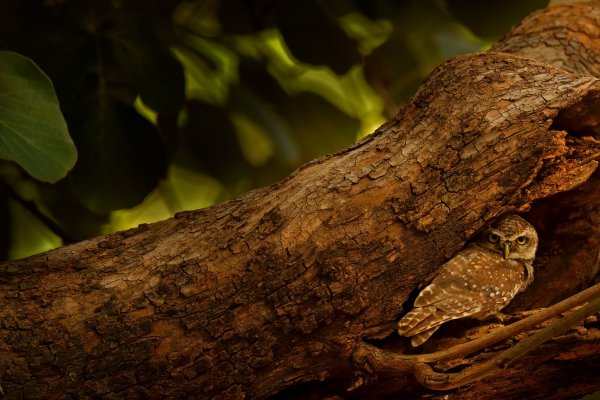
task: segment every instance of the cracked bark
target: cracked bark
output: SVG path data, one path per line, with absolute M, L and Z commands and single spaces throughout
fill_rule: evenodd
M 594 2 L 548 8 L 527 18 L 490 51 L 458 57 L 437 68 L 397 116 L 353 147 L 308 163 L 282 182 L 208 209 L 182 213 L 169 220 L 85 241 L 26 259 L 0 264 L 0 378 L 6 398 L 266 398 L 291 398 L 300 391 L 303 398 L 342 395 L 354 372 L 349 355 L 355 342 L 369 340 L 404 351 L 407 342 L 393 333 L 398 317 L 409 308 L 416 288 L 432 277 L 438 267 L 487 222 L 507 212 L 522 212 L 536 226 L 541 238 L 534 285 L 514 302 L 513 309 L 544 307 L 600 280 L 600 204 L 597 167 L 600 153 L 600 8 Z M 577 329 L 549 343 L 497 374 L 449 393 L 458 398 L 520 397 L 567 398 L 599 389 L 600 338 L 597 321 L 591 319 Z M 357 397 L 442 395 L 424 390 L 409 376 L 377 381 L 351 395 Z M 479 334 L 459 323 L 442 330 L 428 345 L 429 351 Z M 476 362 L 494 352 L 490 351 L 440 368 Z

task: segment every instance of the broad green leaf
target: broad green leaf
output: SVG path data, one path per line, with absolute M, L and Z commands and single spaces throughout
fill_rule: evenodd
M 16 53 L 0 51 L 0 158 L 16 162 L 33 177 L 41 181 L 56 182 L 65 176 L 75 163 L 77 156 L 77 151 L 70 136 L 51 82 L 33 61 Z

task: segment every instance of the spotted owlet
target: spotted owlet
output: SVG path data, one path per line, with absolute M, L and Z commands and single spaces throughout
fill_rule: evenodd
M 533 226 L 517 215 L 507 215 L 485 230 L 470 244 L 441 267 L 438 274 L 428 286 L 423 289 L 415 300 L 414 308 L 399 321 L 399 335 L 410 336 L 412 347 L 424 343 L 444 322 L 465 317 L 481 319 L 497 313 L 512 301 L 515 295 L 524 290 L 533 280 L 533 271 L 532 264 L 538 243 L 538 236 Z

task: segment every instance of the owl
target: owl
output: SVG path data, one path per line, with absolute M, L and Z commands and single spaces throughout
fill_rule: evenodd
M 401 336 L 410 336 L 412 346 L 418 346 L 425 342 L 443 323 L 465 317 L 481 319 L 497 313 L 511 302 L 516 294 L 526 289 L 533 280 L 533 269 L 532 264 L 538 244 L 538 236 L 533 226 L 517 215 L 507 215 L 483 231 L 475 240 L 454 256 L 440 268 L 439 273 L 428 286 L 421 291 L 415 301 L 413 309 L 400 320 L 398 331 Z

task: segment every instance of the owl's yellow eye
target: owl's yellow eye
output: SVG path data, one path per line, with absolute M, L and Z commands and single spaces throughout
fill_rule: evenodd
M 524 245 L 528 242 L 528 238 L 524 236 L 519 236 L 518 238 L 517 236 L 516 243 L 519 245 Z
M 500 239 L 498 235 L 494 233 L 490 233 L 488 236 L 488 238 L 489 242 L 493 243 L 497 243 L 499 240 Z

